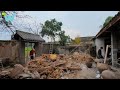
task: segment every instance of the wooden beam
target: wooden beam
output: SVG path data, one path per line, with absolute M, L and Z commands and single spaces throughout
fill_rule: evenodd
M 106 47 L 106 51 L 104 61 L 104 63 L 106 63 L 108 51 L 108 48 L 112 45 L 107 45 Z

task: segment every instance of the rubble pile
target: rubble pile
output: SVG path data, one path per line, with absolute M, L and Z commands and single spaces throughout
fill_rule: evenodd
M 89 74 L 84 75 L 86 74 L 82 75 L 81 73 L 85 73 L 90 72 L 91 74 L 91 72 L 88 68 L 86 63 L 93 62 L 93 58 L 89 55 L 81 53 L 82 54 L 80 54 L 76 52 L 72 55 L 65 55 L 61 54 L 56 56 L 57 55 L 52 56 L 52 55 L 45 54 L 39 57 L 35 58 L 35 60 L 29 61 L 25 67 L 21 66 L 23 65 L 17 64 L 11 69 L 13 70 L 7 71 L 10 73 L 6 74 L 6 75 L 13 79 L 66 79 L 87 78 L 86 76 Z M 6 76 L 1 74 L 3 73 L 0 73 L 0 76 Z M 89 64 L 88 66 L 90 66 Z
M 19 64 L 14 65 L 14 67 L 10 69 L 6 70 L 1 70 L 0 73 L 0 79 L 96 79 L 96 77 L 100 79 L 109 79 L 114 78 L 118 76 L 120 76 L 120 72 L 119 74 L 114 68 L 110 68 L 110 66 L 106 64 L 97 62 L 97 64 L 94 60 L 90 55 L 83 53 L 79 53 L 75 52 L 74 54 L 70 55 L 65 55 L 61 54 L 56 56 L 57 55 L 52 56 L 52 55 L 45 54 L 30 61 L 25 65 L 27 66 L 23 66 Z M 99 72 L 98 74 L 97 76 L 97 72 Z M 109 77 L 108 75 L 109 73 Z
M 58 55 L 56 59 L 54 60 L 49 59 L 49 56 L 46 55 L 39 57 L 32 61 L 28 62 L 27 67 L 30 72 L 35 71 L 35 70 L 40 74 L 40 78 L 49 79 L 58 79 L 62 78 L 60 79 L 65 78 L 63 79 L 67 78 L 65 79 L 70 78 L 80 78 L 80 77 L 79 73 L 83 70 L 81 69 L 82 67 L 83 62 L 85 64 L 91 62 L 89 63 L 93 62 L 93 58 L 90 56 L 86 54 L 80 54 L 76 52 L 72 55 Z M 85 66 L 87 67 L 86 64 Z

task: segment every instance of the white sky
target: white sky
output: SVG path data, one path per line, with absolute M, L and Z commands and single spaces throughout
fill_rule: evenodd
M 98 32 L 100 29 L 100 25 L 104 25 L 103 24 L 105 20 L 108 16 L 114 16 L 119 11 L 25 11 L 24 14 L 29 15 L 34 18 L 34 20 L 30 20 L 28 19 L 23 21 L 26 22 L 32 23 L 34 22 L 32 21 L 36 20 L 37 23 L 43 23 L 47 20 L 53 19 L 54 17 L 57 21 L 61 21 L 63 23 L 62 30 L 66 30 L 65 31 L 68 36 L 69 34 L 71 38 L 75 38 L 77 35 L 82 36 L 95 36 Z M 0 34 L 1 35 L 0 39 L 9 39 L 9 35 L 8 35 L 4 33 Z M 47 41 L 49 40 L 45 37 L 44 39 Z M 22 20 L 19 21 L 22 22 Z M 18 26 L 20 26 L 19 24 Z M 35 30 L 35 27 L 34 28 Z

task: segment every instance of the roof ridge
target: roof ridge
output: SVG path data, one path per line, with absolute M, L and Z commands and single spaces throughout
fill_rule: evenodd
M 16 30 L 16 32 L 20 32 L 29 34 L 36 35 L 40 36 L 41 35 L 30 33 L 31 32 L 26 32 L 18 30 Z
M 40 35 L 35 34 L 22 31 L 16 30 L 16 34 L 20 36 L 22 39 L 27 40 L 42 41 L 46 41 L 41 37 L 40 36 Z

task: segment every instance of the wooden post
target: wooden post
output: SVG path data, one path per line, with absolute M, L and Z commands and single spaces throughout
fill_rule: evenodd
M 29 59 L 29 55 L 28 50 L 28 41 L 27 44 L 27 56 L 26 63 Z

